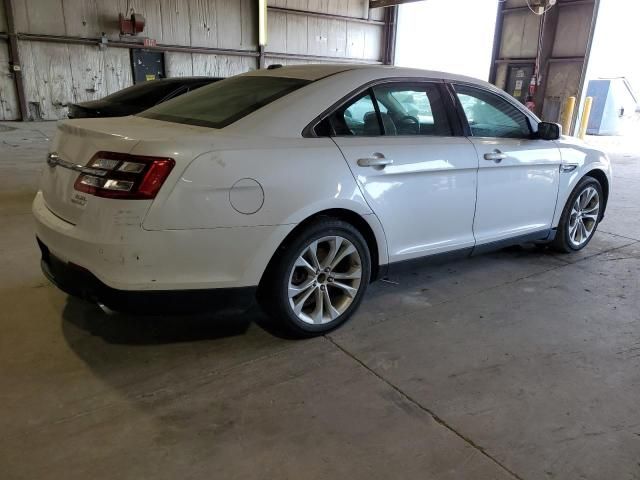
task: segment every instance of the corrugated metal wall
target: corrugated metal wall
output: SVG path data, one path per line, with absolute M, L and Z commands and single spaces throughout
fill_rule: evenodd
M 103 33 L 109 41 L 119 41 L 118 14 L 141 13 L 146 19 L 146 26 L 142 36 L 156 40 L 159 46 L 197 47 L 199 52 L 168 51 L 164 54 L 167 76 L 203 75 L 227 76 L 258 68 L 258 0 L 13 0 L 14 15 L 26 98 L 30 118 L 52 120 L 66 117 L 66 104 L 99 98 L 132 84 L 129 49 L 110 46 L 99 48 L 97 42 L 82 43 L 82 39 L 98 40 Z M 383 57 L 384 9 L 368 10 L 368 0 L 270 0 L 268 16 L 268 44 L 265 50 L 265 63 L 299 63 L 355 60 L 379 63 Z M 0 37 L 0 120 L 18 119 L 20 115 L 13 77 L 9 70 L 7 41 Z M 0 5 L 0 32 L 7 32 L 5 13 Z M 207 49 L 229 49 L 235 52 L 208 52 Z
M 541 82 L 536 95 L 537 112 L 546 121 L 559 121 L 566 99 L 570 96 L 579 96 L 587 58 L 594 17 L 597 13 L 597 0 L 559 0 L 557 4 L 546 13 L 540 69 Z M 528 8 L 525 0 L 508 0 L 500 6 L 499 23 L 496 28 L 501 34 L 498 40 L 494 61 L 492 81 L 500 88 L 506 88 L 508 67 L 512 65 L 533 64 L 538 50 L 538 39 L 541 23 L 541 17 L 534 14 Z
M 268 14 L 268 45 L 266 50 L 270 58 L 270 63 L 306 63 L 304 60 L 279 56 L 278 53 L 286 54 L 292 57 L 308 54 L 339 59 L 347 58 L 374 61 L 380 61 L 382 57 L 383 29 L 383 9 L 368 10 L 368 2 L 357 0 L 269 0 L 268 4 L 272 7 Z M 300 11 L 323 13 L 345 17 L 345 19 L 325 18 L 318 16 L 300 14 Z M 368 22 L 348 21 L 346 17 L 368 20 Z

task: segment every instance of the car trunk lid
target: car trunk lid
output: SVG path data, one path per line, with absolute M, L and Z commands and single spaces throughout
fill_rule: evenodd
M 115 152 L 129 154 L 139 143 L 169 142 L 181 135 L 185 135 L 184 129 L 170 123 L 134 117 L 114 118 L 72 120 L 61 122 L 54 140 L 42 175 L 41 188 L 46 205 L 55 215 L 72 224 L 77 224 L 100 204 L 104 206 L 106 202 L 117 202 L 117 200 L 100 198 L 75 190 L 74 185 L 78 177 L 95 154 L 101 151 Z M 127 203 L 134 203 L 137 210 L 146 210 L 150 204 L 151 200 L 135 200 Z M 89 204 L 93 204 L 93 208 L 88 208 Z

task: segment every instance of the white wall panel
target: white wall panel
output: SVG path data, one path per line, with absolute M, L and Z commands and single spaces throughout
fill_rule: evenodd
M 165 66 L 167 77 L 174 77 L 193 76 L 193 61 L 191 53 L 171 52 L 167 52 L 165 55 Z
M 13 76 L 9 68 L 9 56 L 8 45 L 6 41 L 0 39 L 0 120 L 15 120 L 19 118 L 19 107 L 15 88 L 15 84 Z

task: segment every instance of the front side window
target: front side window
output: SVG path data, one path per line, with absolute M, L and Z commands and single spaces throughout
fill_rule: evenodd
M 456 85 L 455 88 L 458 98 L 463 109 L 473 136 L 482 137 L 515 138 L 531 138 L 531 132 L 528 120 L 525 114 L 505 99 L 486 91 L 471 87 Z
M 260 76 L 240 76 L 229 78 L 206 86 L 158 105 L 139 114 L 143 117 L 177 123 L 189 124 L 215 128 L 222 128 L 282 97 L 310 83 L 310 81 L 292 78 Z

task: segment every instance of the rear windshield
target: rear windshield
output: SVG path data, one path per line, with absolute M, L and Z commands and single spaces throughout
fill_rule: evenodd
M 180 87 L 180 84 L 173 82 L 165 82 L 161 80 L 153 80 L 142 84 L 138 84 L 124 89 L 107 96 L 102 99 L 116 103 L 124 103 L 141 107 L 148 108 L 154 105 Z
M 177 123 L 181 123 L 216 128 L 222 128 L 257 110 L 281 97 L 310 83 L 310 81 L 290 78 L 254 76 L 238 76 L 221 81 L 168 101 L 143 112 L 138 115 L 143 117 Z

